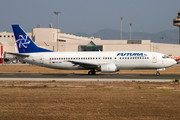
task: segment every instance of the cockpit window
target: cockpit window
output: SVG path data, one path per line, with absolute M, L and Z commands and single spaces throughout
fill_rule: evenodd
M 162 58 L 169 58 L 169 56 L 165 55 L 163 55 Z

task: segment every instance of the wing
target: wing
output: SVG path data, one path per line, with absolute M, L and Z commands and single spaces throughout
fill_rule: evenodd
M 67 62 L 70 62 L 74 64 L 75 65 L 73 66 L 78 65 L 84 68 L 89 69 L 95 69 L 99 67 L 101 65 L 94 63 L 83 62 L 77 61 L 72 61 L 68 60 Z
M 29 55 L 18 53 L 13 53 L 7 52 L 7 54 L 9 54 L 18 56 L 25 57 L 29 57 Z

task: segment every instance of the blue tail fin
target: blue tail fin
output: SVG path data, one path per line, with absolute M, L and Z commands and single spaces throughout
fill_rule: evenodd
M 12 25 L 12 27 L 14 34 L 16 42 L 19 52 L 20 53 L 27 53 L 42 52 L 53 52 L 53 51 L 41 48 L 37 46 L 36 45 L 28 36 L 25 32 L 21 27 L 22 26 L 16 25 Z

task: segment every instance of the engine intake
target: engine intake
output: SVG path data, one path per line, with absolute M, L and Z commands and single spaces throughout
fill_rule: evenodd
M 118 71 L 117 68 L 116 64 L 103 64 L 105 65 L 101 65 L 101 72 L 104 73 L 114 72 Z

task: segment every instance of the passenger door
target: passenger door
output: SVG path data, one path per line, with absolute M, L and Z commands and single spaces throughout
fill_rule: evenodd
M 155 63 L 157 62 L 157 55 L 152 55 L 152 62 Z

